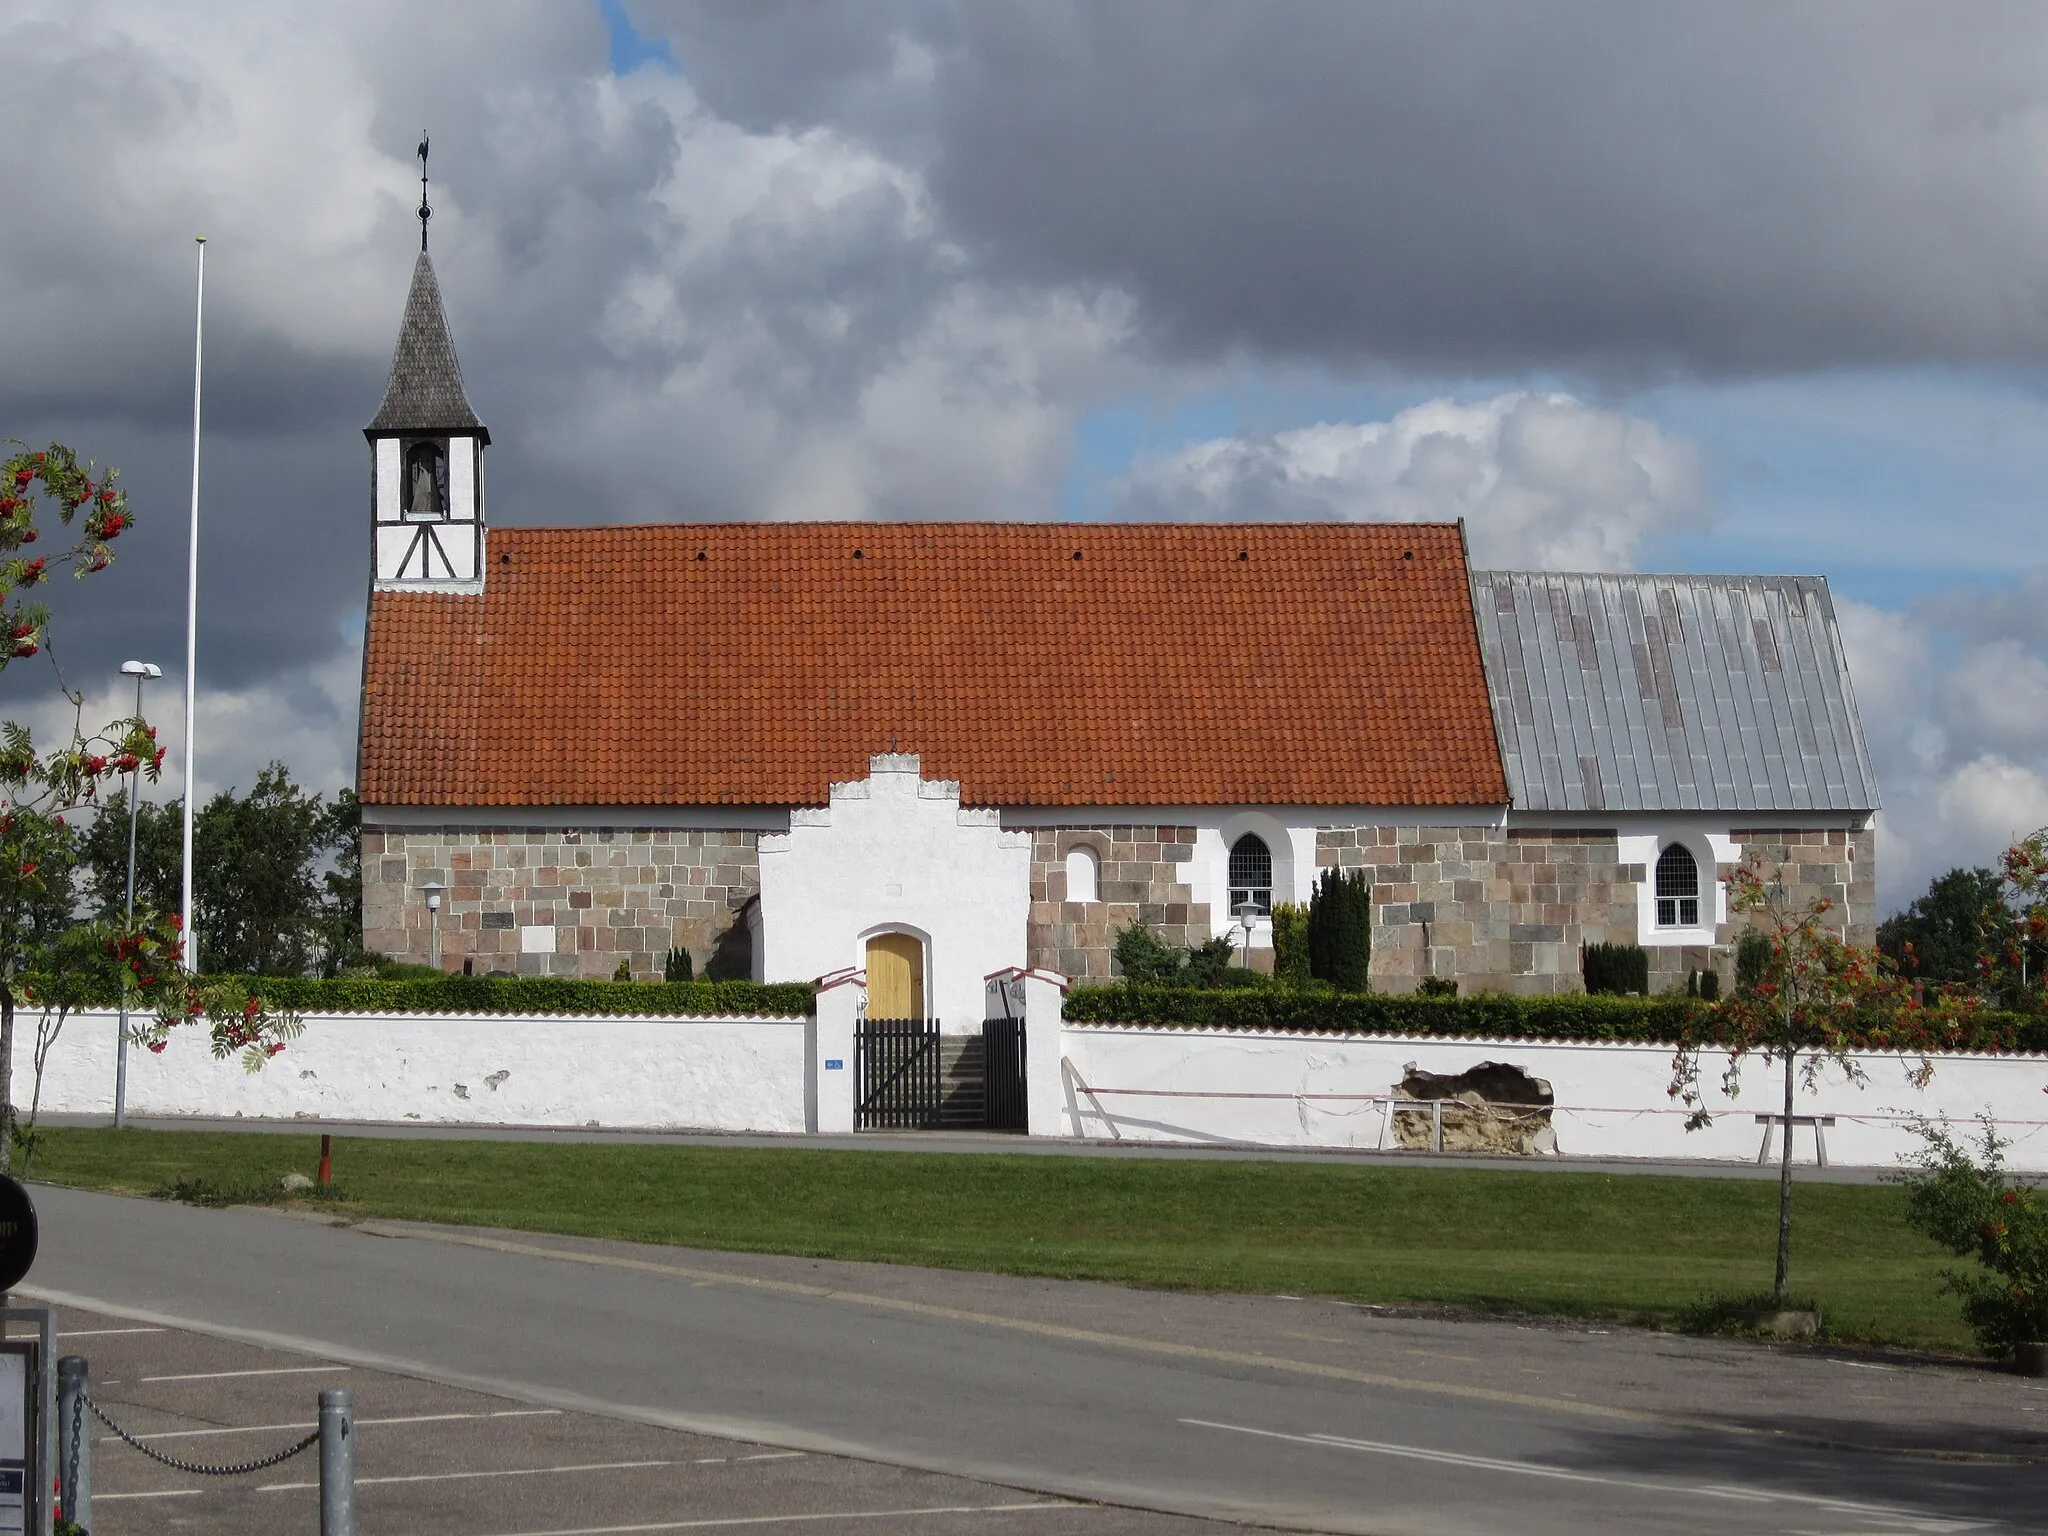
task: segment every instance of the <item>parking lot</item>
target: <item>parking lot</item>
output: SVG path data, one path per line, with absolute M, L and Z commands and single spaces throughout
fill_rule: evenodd
M 319 1390 L 346 1385 L 355 1395 L 358 1529 L 367 1536 L 594 1536 L 718 1529 L 947 1533 L 1016 1531 L 1034 1536 L 1194 1536 L 1230 1528 L 1206 1522 L 1052 1499 L 995 1486 L 843 1458 L 730 1441 L 527 1404 L 423 1381 L 114 1317 L 60 1309 L 58 1351 L 90 1360 L 92 1396 L 117 1422 L 155 1449 L 189 1461 L 217 1465 L 258 1459 L 303 1437 L 313 1427 Z M 262 1536 L 317 1531 L 317 1450 L 249 1475 L 204 1478 L 157 1465 L 96 1424 L 93 1445 L 93 1536 L 204 1530 L 210 1536 Z

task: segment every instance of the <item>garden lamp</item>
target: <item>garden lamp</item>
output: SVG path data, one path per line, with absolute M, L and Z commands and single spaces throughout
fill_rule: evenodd
M 422 888 L 429 914 L 430 930 L 429 964 L 438 970 L 440 966 L 440 954 L 438 940 L 438 913 L 445 887 L 436 882 L 429 882 Z

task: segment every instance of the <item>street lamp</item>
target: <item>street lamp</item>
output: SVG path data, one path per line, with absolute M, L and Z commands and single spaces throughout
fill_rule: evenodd
M 132 927 L 136 878 L 137 819 L 139 808 L 139 763 L 131 772 L 128 799 L 129 818 L 127 874 L 124 912 L 127 925 Z M 117 1038 L 117 1068 L 114 1121 L 117 1130 L 125 1125 L 125 1086 L 128 1039 L 127 983 L 124 978 L 122 1000 Z M 161 677 L 161 669 L 153 664 L 132 660 L 122 663 L 121 674 L 136 679 L 136 720 L 142 719 L 142 696 L 144 683 Z
M 438 912 L 445 887 L 438 883 L 431 882 L 422 887 L 429 913 L 430 929 L 429 964 L 437 971 L 440 967 L 440 953 L 438 939 Z
M 1251 968 L 1250 952 L 1254 921 L 1263 913 L 1260 905 L 1254 901 L 1248 900 L 1238 904 L 1234 911 L 1243 927 L 1245 935 L 1244 946 L 1244 965 L 1247 970 Z

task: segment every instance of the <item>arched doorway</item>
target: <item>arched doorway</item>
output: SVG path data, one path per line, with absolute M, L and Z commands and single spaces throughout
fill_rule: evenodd
M 925 1015 L 925 951 L 923 942 L 913 934 L 890 932 L 874 935 L 866 943 L 867 1016 L 872 1019 L 923 1019 Z

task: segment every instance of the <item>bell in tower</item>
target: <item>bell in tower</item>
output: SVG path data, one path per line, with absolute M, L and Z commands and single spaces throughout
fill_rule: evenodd
M 377 587 L 476 591 L 481 586 L 484 542 L 483 457 L 490 436 L 467 400 L 434 269 L 426 249 L 425 140 L 420 147 L 422 166 L 422 250 L 417 258 L 383 402 L 365 432 L 373 451 L 373 536 L 374 582 Z

